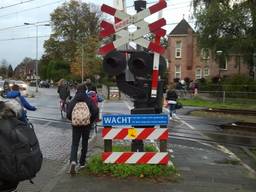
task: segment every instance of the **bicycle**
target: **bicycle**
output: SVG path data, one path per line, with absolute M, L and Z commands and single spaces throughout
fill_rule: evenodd
M 67 102 L 66 101 L 61 99 L 59 103 L 60 104 L 60 108 L 61 116 L 62 118 L 66 117 L 67 106 Z

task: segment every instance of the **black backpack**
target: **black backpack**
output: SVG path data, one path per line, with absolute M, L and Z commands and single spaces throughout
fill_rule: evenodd
M 41 168 L 43 157 L 40 149 L 38 140 L 35 134 L 34 129 L 27 124 L 21 121 L 16 118 L 12 118 L 8 119 L 0 119 L 0 180 L 7 181 L 16 182 L 26 180 L 30 180 L 36 176 L 36 174 Z

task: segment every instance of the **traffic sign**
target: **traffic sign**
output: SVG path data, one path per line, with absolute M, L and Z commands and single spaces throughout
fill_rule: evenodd
M 121 21 L 115 24 L 110 23 L 102 20 L 101 26 L 102 30 L 99 35 L 103 38 L 114 34 L 118 35 L 120 38 L 114 41 L 103 46 L 99 50 L 100 54 L 104 55 L 113 50 L 121 46 L 130 42 L 133 42 L 160 54 L 162 54 L 165 49 L 160 45 L 150 41 L 146 40 L 143 36 L 149 33 L 153 33 L 158 36 L 164 36 L 166 33 L 166 31 L 160 27 L 166 25 L 166 20 L 162 18 L 150 24 L 144 21 L 144 17 L 145 18 L 161 10 L 167 6 L 167 3 L 164 1 L 160 1 L 154 5 L 134 15 L 130 15 L 122 11 L 116 9 L 107 5 L 103 4 L 101 8 L 102 11 L 111 15 L 121 20 Z M 137 31 L 130 33 L 126 28 L 130 25 L 134 25 L 139 28 Z
M 136 114 L 132 115 L 103 115 L 103 126 L 120 126 L 124 125 L 139 126 L 148 126 L 163 125 L 167 125 L 168 123 L 168 115 L 164 114 Z

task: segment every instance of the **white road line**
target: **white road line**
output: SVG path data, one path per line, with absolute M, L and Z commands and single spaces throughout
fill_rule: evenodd
M 129 110 L 133 109 L 133 107 L 129 105 L 130 104 L 126 101 L 123 101 Z
M 250 166 L 245 163 L 231 151 L 224 146 L 219 144 L 216 144 L 218 150 L 222 151 L 223 153 L 227 154 L 233 159 L 240 162 L 242 166 L 246 168 L 252 176 L 256 177 L 256 171 L 250 167 Z M 194 127 L 177 116 L 176 118 L 181 122 L 190 128 L 190 129 L 195 130 L 196 130 L 195 127 Z M 200 135 L 207 138 L 207 139 L 211 139 L 209 137 L 200 132 L 199 133 Z M 203 145 L 206 143 L 202 143 Z M 209 145 L 211 145 L 210 143 Z

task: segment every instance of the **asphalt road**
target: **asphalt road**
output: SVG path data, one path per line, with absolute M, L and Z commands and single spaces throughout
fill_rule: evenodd
M 35 179 L 35 185 L 32 185 L 26 181 L 20 184 L 18 191 L 22 192 L 33 191 L 49 191 L 45 189 L 49 186 L 50 181 L 54 180 L 56 175 L 60 174 L 65 166 L 68 162 L 71 143 L 71 125 L 66 119 L 62 119 L 59 110 L 59 101 L 56 89 L 44 89 L 40 88 L 35 98 L 28 98 L 29 102 L 37 107 L 39 109 L 34 112 L 28 112 L 29 119 L 34 124 L 35 130 L 39 140 L 44 157 L 44 163 L 39 175 Z M 187 108 L 178 111 L 178 118 L 170 122 L 169 127 L 168 149 L 174 157 L 174 162 L 184 174 L 191 175 L 192 170 L 198 170 L 204 164 L 217 166 L 216 162 L 225 157 L 212 151 L 225 149 L 214 140 L 218 138 L 210 137 L 210 133 L 212 134 L 221 132 L 218 125 L 226 122 L 189 116 L 185 115 L 187 110 L 192 110 Z M 124 100 L 117 100 L 113 101 L 104 101 L 100 106 L 102 114 L 129 114 L 132 104 L 130 101 Z M 206 177 L 211 177 L 207 174 L 213 169 L 202 168 L 204 176 L 200 177 L 200 180 Z M 195 165 L 189 165 L 189 163 L 195 163 Z M 234 141 L 229 139 L 229 143 Z M 223 153 L 227 153 L 225 150 Z

